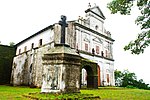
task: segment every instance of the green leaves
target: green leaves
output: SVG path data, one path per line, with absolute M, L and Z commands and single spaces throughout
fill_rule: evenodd
M 134 87 L 142 89 L 150 89 L 150 86 L 149 88 L 147 83 L 146 85 L 143 80 L 144 79 L 137 80 L 137 75 L 136 77 L 135 73 L 127 71 L 129 70 L 124 70 L 123 72 L 116 70 L 115 71 L 115 83 L 118 83 L 116 85 L 123 87 L 130 87 L 128 86 L 133 87 Z
M 144 52 L 144 49 L 150 45 L 150 0 L 113 0 L 112 2 L 108 3 L 107 7 L 108 7 L 109 10 L 110 8 L 111 13 L 114 14 L 118 12 L 122 15 L 129 15 L 131 10 L 132 5 L 133 7 L 134 2 L 136 2 L 136 6 L 138 7 L 141 12 L 141 15 L 137 16 L 137 19 L 135 21 L 136 24 L 140 26 L 141 30 L 141 34 L 140 32 L 137 37 L 134 41 L 129 42 L 129 44 L 124 47 L 124 50 L 130 50 L 132 54 L 139 54 Z
M 119 86 L 125 87 L 129 85 L 132 85 L 135 79 L 136 80 L 136 76 L 135 76 L 135 73 L 131 73 L 128 70 L 124 70 L 122 73 L 121 71 L 115 70 L 115 79 L 116 81 L 115 82 L 117 82 L 117 84 L 119 84 Z M 118 83 L 119 82 L 119 83 Z
M 9 45 L 11 47 L 12 47 L 16 44 L 14 42 L 10 42 Z
M 150 30 L 148 31 L 143 32 L 139 34 L 138 35 L 138 36 L 136 40 L 132 41 L 127 45 L 124 47 L 125 52 L 127 50 L 131 50 L 132 55 L 133 54 L 137 54 L 144 53 L 144 49 L 150 45 Z
M 143 7 L 147 5 L 148 0 L 137 0 L 137 5 L 139 8 L 140 11 Z
M 125 15 L 129 15 L 131 10 L 131 8 L 133 5 L 133 1 L 131 0 L 113 0 L 113 1 L 107 4 L 108 9 L 110 9 L 112 14 L 114 14 L 118 12 L 120 12 L 120 14 Z

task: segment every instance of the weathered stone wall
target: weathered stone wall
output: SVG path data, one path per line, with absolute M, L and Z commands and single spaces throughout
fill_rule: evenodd
M 16 48 L 3 45 L 0 45 L 0 84 L 9 84 L 10 82 L 11 73 L 11 69 L 13 58 L 15 54 L 15 49 Z
M 60 42 L 60 38 L 61 32 L 60 33 L 61 28 L 59 24 L 55 24 L 53 30 L 54 28 L 54 34 L 53 38 L 49 38 L 49 43 L 43 45 L 39 47 L 34 48 L 17 55 L 14 58 L 12 69 L 12 71 L 11 84 L 16 85 L 27 85 L 41 87 L 42 81 L 43 67 L 42 60 L 42 56 L 47 53 L 48 53 L 50 49 L 54 47 L 54 43 L 57 44 L 61 43 Z M 73 49 L 75 46 L 75 34 L 74 27 L 73 23 L 69 23 L 68 28 L 66 28 L 66 44 L 69 44 Z M 28 44 L 28 41 L 25 41 L 26 44 Z M 20 46 L 25 44 L 22 43 Z M 36 40 L 37 42 L 36 38 L 35 36 L 35 42 Z M 51 34 L 53 33 L 49 33 L 49 35 Z M 44 37 L 43 40 L 44 42 Z M 47 37 L 49 37 L 48 35 Z
M 76 36 L 75 27 L 73 22 L 69 22 L 68 25 L 68 27 L 66 27 L 66 31 L 65 40 L 66 43 L 64 44 L 68 44 L 71 48 L 75 48 L 76 44 Z M 54 29 L 54 34 L 55 32 L 54 39 L 56 44 L 59 44 L 60 42 L 61 28 L 62 27 L 58 24 L 55 24 Z
M 81 67 L 80 60 L 81 59 L 80 57 L 76 52 L 75 50 L 70 48 L 70 47 L 62 45 L 58 45 L 54 47 L 56 48 L 51 49 L 49 53 L 44 55 L 43 60 L 43 66 L 44 70 L 43 77 L 44 81 L 43 79 L 42 89 L 41 92 L 61 92 L 66 93 L 75 92 L 79 92 L 80 86 L 80 65 Z
M 43 63 L 42 65 L 43 61 L 42 58 L 46 52 L 47 53 L 48 53 L 50 49 L 54 47 L 54 43 L 50 43 L 52 44 L 48 44 L 47 46 L 37 49 L 34 59 L 34 64 L 33 62 L 34 69 L 33 70 L 35 73 L 35 77 L 33 77 L 35 86 L 41 87 L 42 83 L 43 68 Z
M 66 69 L 66 73 L 67 75 L 65 76 L 69 76 L 65 78 L 66 84 L 66 88 L 65 88 L 67 92 L 79 92 L 80 86 L 80 66 L 72 65 L 71 64 L 67 66 Z
M 41 87 L 42 77 L 43 72 L 42 57 L 45 53 L 47 53 L 49 49 L 53 47 L 53 43 L 37 48 L 31 50 L 23 53 L 15 57 L 14 58 L 12 69 L 12 71 L 11 84 L 16 85 L 27 85 Z
M 54 39 L 55 41 L 54 40 L 55 44 L 59 44 L 60 42 L 61 29 L 61 26 L 59 24 L 55 24 L 54 27 L 54 34 L 55 32 L 54 37 Z
M 67 36 L 66 40 L 68 44 L 69 44 L 71 48 L 75 48 L 76 46 L 76 34 L 75 27 L 73 22 L 69 22 L 68 25 L 67 32 Z
M 13 80 L 12 78 L 13 84 L 18 85 L 20 85 L 24 83 L 25 85 L 24 81 L 25 82 L 26 79 L 24 73 L 25 75 L 26 70 L 25 72 L 25 68 L 27 68 L 27 53 L 20 55 L 14 58 L 14 60 L 12 70 Z

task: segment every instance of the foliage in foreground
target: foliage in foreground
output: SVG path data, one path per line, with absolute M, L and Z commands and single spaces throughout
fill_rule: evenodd
M 126 50 L 131 50 L 131 53 L 134 54 L 139 54 L 144 52 L 144 49 L 150 45 L 150 0 L 113 0 L 112 2 L 108 3 L 108 7 L 110 10 L 112 14 L 114 14 L 118 12 L 122 15 L 129 15 L 133 6 L 137 6 L 139 10 L 141 13 L 142 14 L 138 16 L 135 22 L 138 26 L 139 25 L 142 31 L 142 32 L 138 34 L 137 39 L 134 39 L 136 40 L 130 42 L 130 43 L 123 48 Z
M 116 87 L 99 87 L 101 88 L 94 90 L 96 89 L 90 90 L 81 90 L 81 94 L 93 94 L 95 96 L 101 96 L 99 97 L 103 100 L 149 100 L 150 96 L 150 92 L 149 90 L 135 89 L 131 89 Z M 6 86 L 0 85 L 0 100 L 32 100 L 23 96 L 24 95 L 29 95 L 37 93 L 40 93 L 40 89 L 35 88 L 23 87 L 18 87 Z M 47 95 L 44 95 L 42 99 L 45 99 L 43 98 Z
M 115 82 L 116 86 L 125 87 L 130 88 L 134 88 L 145 89 L 150 90 L 149 84 L 144 83 L 143 79 L 137 80 L 135 73 L 132 73 L 127 70 L 124 70 L 123 72 L 116 70 L 115 71 Z

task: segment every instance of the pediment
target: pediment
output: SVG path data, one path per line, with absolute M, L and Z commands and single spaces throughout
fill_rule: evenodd
M 92 40 L 101 44 L 103 44 L 103 40 L 97 37 Z
M 95 7 L 90 8 L 85 11 L 86 13 L 91 12 L 98 16 L 99 17 L 100 17 L 105 20 L 106 19 L 100 8 L 97 6 L 93 6 Z

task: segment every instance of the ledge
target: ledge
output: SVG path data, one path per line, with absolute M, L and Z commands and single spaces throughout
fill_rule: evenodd
M 87 55 L 99 57 L 103 59 L 109 60 L 110 61 L 114 61 L 114 59 L 105 57 L 103 56 L 92 54 L 92 53 L 80 50 L 79 49 L 79 53 L 87 54 Z

